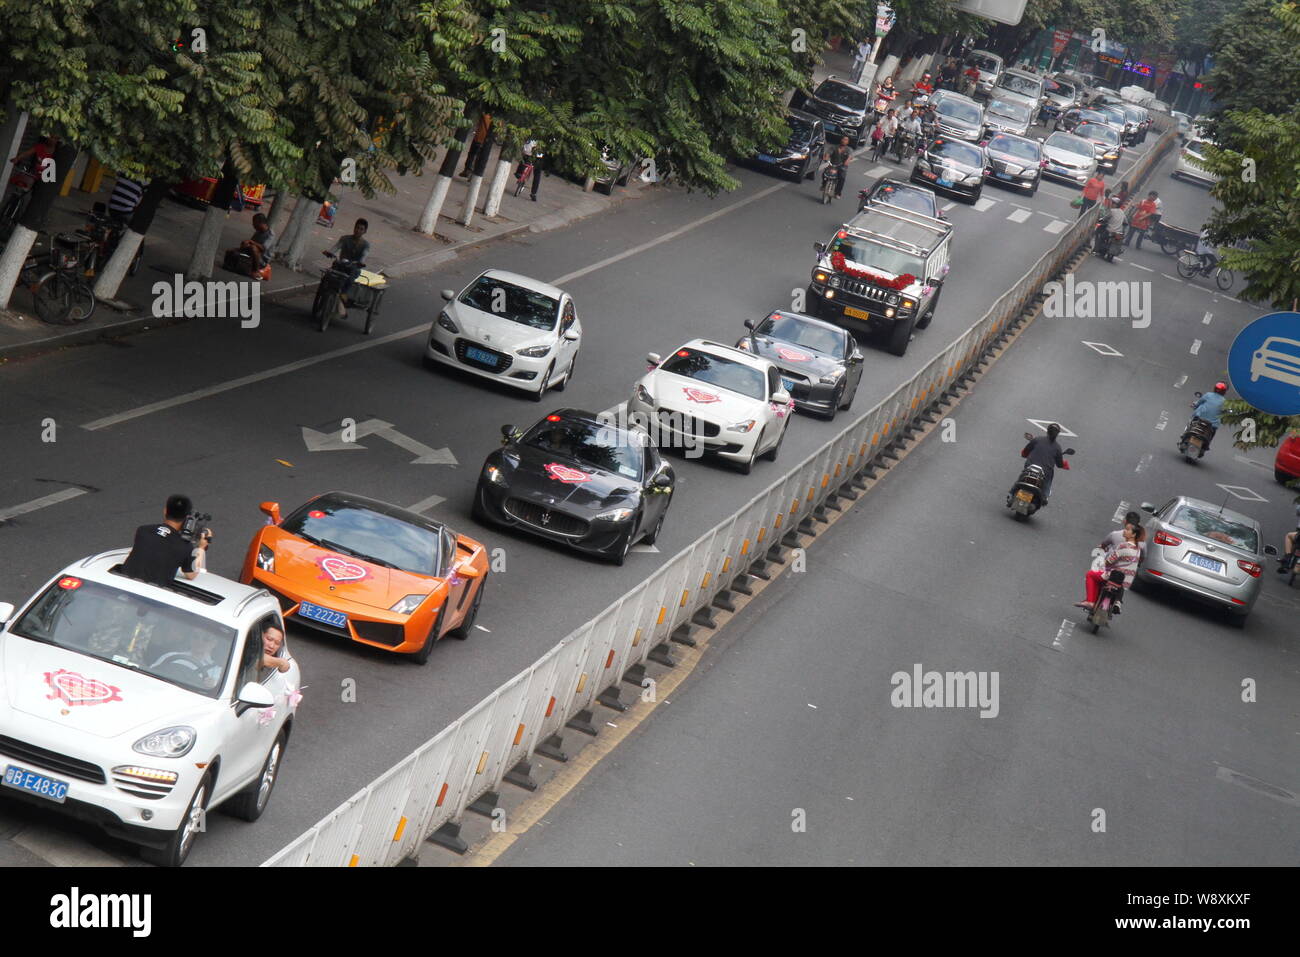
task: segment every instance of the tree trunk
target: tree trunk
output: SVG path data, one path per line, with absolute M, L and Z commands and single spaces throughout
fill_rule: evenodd
M 292 207 L 282 234 L 278 234 L 276 243 L 272 256 L 274 261 L 287 262 L 289 251 L 303 225 L 310 203 L 306 198 L 295 194 L 287 194 L 287 199 L 291 196 L 296 197 L 296 205 L 285 201 L 285 206 L 287 210 Z
M 225 221 L 229 216 L 229 206 L 239 181 L 231 161 L 227 160 L 223 168 L 223 174 L 212 195 L 197 237 L 192 255 L 185 272 L 186 278 L 199 281 L 211 278 Z
M 467 193 L 462 212 L 461 224 L 467 227 L 471 225 L 474 216 L 479 195 L 482 187 L 487 161 L 494 147 L 494 134 L 489 131 L 476 156 L 474 166 L 471 172 Z
M 503 144 L 483 208 L 483 216 L 488 217 L 495 217 L 499 212 L 503 195 L 510 179 L 510 175 L 513 163 L 506 157 L 506 152 Z
M 51 158 L 53 166 L 49 173 L 53 181 L 46 182 L 41 169 L 36 170 L 37 178 L 27 207 L 13 231 L 0 259 L 0 308 L 7 308 L 20 273 L 38 233 L 42 230 L 49 212 L 57 196 L 65 173 L 76 159 L 77 151 L 73 145 L 62 141 Z
M 279 190 L 276 195 L 269 217 L 269 227 L 276 237 L 280 237 L 289 220 L 294 208 L 294 194 L 285 190 Z
M 0 257 L 0 309 L 7 309 L 22 268 L 37 237 L 37 232 L 19 223 L 15 227 Z
M 93 291 L 96 298 L 105 302 L 115 300 L 132 261 L 151 225 L 157 210 L 172 184 L 165 180 L 155 180 L 145 189 L 128 225 L 111 257 L 97 277 Z
M 436 175 L 433 186 L 415 230 L 431 237 L 436 234 L 436 225 L 456 170 L 460 155 L 468 138 L 474 133 L 472 124 L 448 150 Z
M 310 239 L 315 203 L 308 196 L 302 195 L 291 217 L 289 231 L 292 237 L 283 254 L 285 263 L 294 271 L 300 271 L 307 244 Z

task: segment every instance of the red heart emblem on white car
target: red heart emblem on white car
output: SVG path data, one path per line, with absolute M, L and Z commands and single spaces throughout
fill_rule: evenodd
M 369 577 L 370 573 L 366 567 L 337 556 L 328 556 L 319 560 L 319 564 L 323 571 L 332 579 L 337 582 L 359 581 Z
M 120 696 L 120 688 L 66 669 L 60 669 L 53 672 L 47 672 L 44 677 L 52 692 L 46 699 L 60 698 L 69 706 L 84 706 L 123 700 Z
M 713 393 L 691 387 L 684 387 L 683 390 L 689 400 L 700 403 L 705 404 L 721 401 L 720 397 Z
M 777 354 L 782 358 L 790 361 L 799 362 L 807 361 L 810 357 L 809 355 L 783 346 L 777 348 Z
M 580 483 L 590 481 L 591 477 L 588 473 L 557 463 L 549 463 L 544 466 L 545 470 L 552 479 L 568 483 Z

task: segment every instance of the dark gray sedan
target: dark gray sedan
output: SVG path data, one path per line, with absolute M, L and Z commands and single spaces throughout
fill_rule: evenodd
M 784 389 L 789 392 L 797 409 L 816 413 L 833 420 L 838 410 L 850 408 L 858 389 L 862 373 L 863 356 L 850 332 L 838 326 L 807 315 L 777 309 L 761 321 L 745 320 L 745 326 L 752 331 L 737 342 L 737 348 L 759 355 L 778 366 Z

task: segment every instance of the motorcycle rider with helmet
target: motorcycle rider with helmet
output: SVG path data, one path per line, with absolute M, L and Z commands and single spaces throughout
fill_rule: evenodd
M 1294 553 L 1297 537 L 1300 537 L 1300 504 L 1296 504 L 1295 508 L 1296 516 L 1296 529 L 1287 533 L 1284 539 L 1284 548 L 1278 559 L 1278 567 L 1276 571 L 1280 574 L 1289 571 L 1294 560 Z
M 1193 407 L 1193 422 L 1197 419 L 1204 421 L 1210 428 L 1210 434 L 1206 440 L 1203 452 L 1208 452 L 1211 443 L 1221 423 L 1221 415 L 1228 386 L 1222 382 L 1216 382 L 1213 392 L 1201 396 Z M 1182 441 L 1186 439 L 1191 430 L 1189 422 L 1189 427 L 1182 437 Z
M 1064 453 L 1057 441 L 1061 428 L 1058 424 L 1052 423 L 1047 426 L 1046 436 L 1038 436 L 1031 438 L 1022 450 L 1021 455 L 1029 465 L 1036 465 L 1043 469 L 1044 476 L 1042 508 L 1047 505 L 1051 492 L 1055 468 L 1059 467 L 1068 470 L 1070 464 L 1063 458 Z

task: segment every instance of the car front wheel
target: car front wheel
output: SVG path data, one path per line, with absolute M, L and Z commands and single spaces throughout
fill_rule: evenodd
M 246 821 L 256 821 L 263 813 L 268 805 L 272 790 L 276 781 L 287 740 L 286 732 L 282 729 L 277 736 L 263 764 L 258 778 L 232 799 L 226 807 L 232 815 Z
M 210 774 L 205 774 L 198 786 L 177 829 L 171 835 L 166 845 L 161 848 L 141 848 L 141 857 L 147 861 L 161 867 L 179 867 L 184 863 L 192 849 L 196 836 L 203 830 L 207 803 L 210 797 L 211 779 Z

